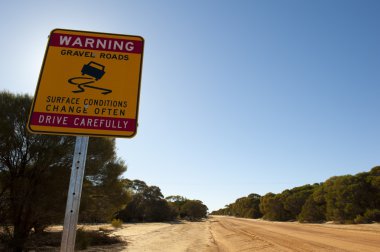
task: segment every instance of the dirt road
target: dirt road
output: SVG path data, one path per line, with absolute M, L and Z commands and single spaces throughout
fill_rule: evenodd
M 305 224 L 293 223 L 269 222 L 265 221 L 214 216 L 203 222 L 166 223 L 126 224 L 123 228 L 113 233 L 123 237 L 129 244 L 122 249 L 120 248 L 114 251 L 163 251 L 167 252 L 192 251 L 203 251 L 207 252 L 222 251 L 252 251 L 267 252 L 298 251 L 302 252 L 313 251 L 340 251 L 371 252 L 380 251 L 380 224 L 362 225 Z
M 293 223 L 273 222 L 225 217 L 215 217 L 210 219 L 211 231 L 219 251 L 260 251 L 264 252 L 297 251 L 303 252 L 310 251 L 340 251 L 371 252 L 380 251 L 380 224 L 366 225 L 359 225 L 305 224 Z

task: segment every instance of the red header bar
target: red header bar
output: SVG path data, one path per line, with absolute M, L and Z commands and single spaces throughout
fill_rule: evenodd
M 141 54 L 142 52 L 143 42 L 136 40 L 118 39 L 103 37 L 84 36 L 67 34 L 53 33 L 51 35 L 49 45 L 59 47 L 72 48 L 92 50 L 109 51 L 123 53 L 136 53 Z
M 85 116 L 62 114 L 46 113 L 34 112 L 31 117 L 30 121 L 30 125 L 41 126 L 61 127 L 70 128 L 74 128 L 91 129 L 98 130 L 121 131 L 129 131 L 136 132 L 136 120 L 134 119 L 115 118 L 107 117 Z

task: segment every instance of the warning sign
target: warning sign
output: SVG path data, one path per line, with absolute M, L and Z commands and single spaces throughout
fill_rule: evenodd
M 138 36 L 123 35 L 56 29 L 51 32 L 28 123 L 28 129 L 34 133 L 105 136 L 122 137 L 132 137 L 136 134 L 141 74 L 144 42 L 143 38 Z

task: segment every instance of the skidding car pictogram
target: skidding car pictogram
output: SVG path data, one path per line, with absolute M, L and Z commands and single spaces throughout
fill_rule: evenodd
M 105 95 L 112 92 L 112 90 L 91 85 L 95 82 L 102 78 L 105 73 L 105 66 L 101 64 L 92 61 L 87 64 L 83 65 L 81 72 L 83 76 L 84 75 L 91 76 L 89 77 L 75 77 L 68 79 L 69 84 L 77 85 L 78 89 L 71 92 L 76 93 L 80 93 L 85 91 L 85 88 L 90 88 L 99 90 L 104 91 L 101 93 Z
M 95 78 L 96 81 L 100 79 L 105 73 L 104 68 L 105 70 L 105 66 L 95 62 L 91 61 L 90 63 L 84 65 L 81 71 L 82 73 L 82 75 L 88 75 Z

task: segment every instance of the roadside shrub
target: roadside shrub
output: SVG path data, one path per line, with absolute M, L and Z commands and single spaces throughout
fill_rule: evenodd
M 124 241 L 118 236 L 110 236 L 108 232 L 90 231 L 78 230 L 77 234 L 76 243 L 76 249 L 80 250 L 89 248 L 91 246 L 112 245 L 110 244 L 124 243 Z
M 364 217 L 368 219 L 369 221 L 380 222 L 380 209 L 367 209 L 365 213 L 364 212 Z
M 76 239 L 76 243 L 75 248 L 79 250 L 83 250 L 88 248 L 88 247 L 91 243 L 91 239 L 89 235 L 83 229 L 79 229 L 77 230 Z
M 111 223 L 112 227 L 117 228 L 121 228 L 123 223 L 123 221 L 119 219 L 113 219 Z
M 367 223 L 376 222 L 380 222 L 380 210 L 378 209 L 367 209 L 363 215 L 360 215 L 355 218 L 355 223 Z
M 354 223 L 359 224 L 366 224 L 371 222 L 365 217 L 361 215 L 359 215 L 354 219 Z
M 354 220 L 354 222 L 358 224 L 362 224 L 376 222 L 380 222 L 380 210 L 378 209 L 367 209 L 363 215 L 358 215 Z

